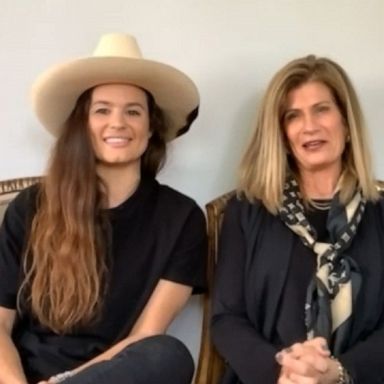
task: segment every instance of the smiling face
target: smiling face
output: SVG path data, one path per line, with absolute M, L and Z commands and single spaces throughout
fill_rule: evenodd
M 123 166 L 132 167 L 139 170 L 140 168 L 141 157 L 147 148 L 149 139 L 151 135 L 149 125 L 149 115 L 147 97 L 144 91 L 136 86 L 125 84 L 108 84 L 95 87 L 92 93 L 88 118 L 88 122 L 92 145 L 99 164 L 106 166 Z
M 290 152 L 293 156 L 296 162 L 299 172 L 302 174 L 306 172 L 315 172 L 319 170 L 326 170 L 338 177 L 341 171 L 342 165 L 342 155 L 345 148 L 347 129 L 340 111 L 329 88 L 324 83 L 314 81 L 305 83 L 294 89 L 288 93 L 286 109 L 283 118 L 284 129 Z

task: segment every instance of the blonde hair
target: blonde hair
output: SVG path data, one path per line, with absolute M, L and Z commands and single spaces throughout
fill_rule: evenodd
M 275 74 L 270 83 L 262 100 L 257 118 L 255 130 L 241 163 L 239 171 L 239 178 L 238 193 L 243 194 L 250 202 L 259 199 L 270 212 L 275 214 L 281 205 L 284 185 L 288 173 L 297 173 L 289 160 L 284 139 L 283 120 L 288 93 L 306 82 L 315 81 L 325 84 L 330 90 L 346 124 L 348 132 L 349 140 L 343 154 L 343 174 L 341 179 L 340 194 L 342 202 L 346 202 L 350 197 L 357 184 L 366 199 L 374 201 L 378 198 L 378 194 L 373 176 L 364 120 L 357 95 L 347 74 L 338 64 L 327 58 L 320 58 L 310 55 L 290 62 Z

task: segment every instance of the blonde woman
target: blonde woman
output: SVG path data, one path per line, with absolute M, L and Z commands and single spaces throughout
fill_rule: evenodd
M 229 364 L 222 383 L 265 384 L 335 384 L 348 383 L 371 384 L 384 381 L 384 368 L 381 357 L 384 352 L 384 200 L 380 195 L 372 173 L 364 123 L 357 96 L 345 71 L 331 59 L 309 56 L 288 62 L 272 79 L 261 103 L 255 132 L 242 161 L 237 196 L 229 203 L 223 223 L 213 309 L 212 328 L 213 339 L 219 351 Z
M 171 66 L 142 58 L 135 39 L 129 35 L 111 34 L 102 37 L 93 56 L 73 60 L 55 66 L 39 76 L 32 89 L 33 108 L 41 122 L 57 139 L 47 173 L 41 183 L 24 191 L 10 204 L 0 231 L 0 384 L 52 383 L 87 384 L 190 383 L 193 372 L 193 361 L 186 347 L 173 337 L 164 335 L 170 323 L 186 303 L 193 290 L 199 293 L 204 287 L 205 223 L 203 213 L 193 200 L 166 186 L 159 184 L 155 178 L 165 159 L 167 142 L 187 131 L 196 116 L 199 98 L 195 84 L 184 74 Z

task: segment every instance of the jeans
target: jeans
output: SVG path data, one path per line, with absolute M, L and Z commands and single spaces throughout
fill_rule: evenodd
M 146 338 L 128 346 L 111 359 L 93 365 L 85 369 L 72 377 L 65 380 L 64 384 L 190 384 L 193 376 L 194 368 L 194 364 L 191 354 L 183 343 L 174 337 L 167 335 L 159 335 Z

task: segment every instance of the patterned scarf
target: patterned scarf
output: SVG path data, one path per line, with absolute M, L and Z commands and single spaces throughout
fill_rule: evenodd
M 361 285 L 361 277 L 358 265 L 346 252 L 350 245 L 356 232 L 364 211 L 366 202 L 358 189 L 346 206 L 342 205 L 339 200 L 339 193 L 334 194 L 331 204 L 326 225 L 329 236 L 330 243 L 317 242 L 317 233 L 305 217 L 305 212 L 297 182 L 293 178 L 289 178 L 285 185 L 283 203 L 279 213 L 282 220 L 290 229 L 300 237 L 305 246 L 313 250 L 317 256 L 317 268 L 316 273 L 308 288 L 305 306 L 305 319 L 308 340 L 319 335 L 325 338 L 334 355 L 339 355 L 344 349 L 348 340 L 353 310 L 357 295 Z

